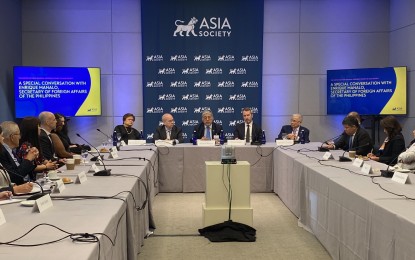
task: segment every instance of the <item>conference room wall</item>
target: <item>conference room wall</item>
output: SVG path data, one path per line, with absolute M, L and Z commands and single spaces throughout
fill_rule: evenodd
M 0 3 L 0 59 L 0 121 L 10 120 L 14 120 L 13 115 L 14 114 L 13 107 L 14 103 L 12 83 L 13 71 L 13 66 L 21 64 L 22 55 L 21 54 L 21 5 L 20 1 L 10 0 L 2 0 Z
M 311 135 L 312 140 L 321 140 L 341 130 L 341 116 L 326 116 L 325 107 L 325 70 L 348 67 L 389 66 L 389 1 L 372 1 L 368 0 L 338 1 L 323 0 L 307 1 L 265 0 L 264 29 L 263 96 L 263 107 L 262 122 L 270 141 L 277 135 L 282 124 L 288 123 L 290 115 L 297 112 L 304 114 L 304 124 L 312 130 Z M 23 0 L 23 65 L 76 66 L 98 66 L 102 68 L 103 78 L 103 118 L 75 118 L 69 123 L 73 132 L 86 132 L 92 129 L 89 139 L 96 143 L 100 142 L 102 138 L 92 130 L 99 128 L 110 134 L 113 126 L 120 123 L 120 119 L 125 112 L 131 112 L 137 115 L 136 128 L 142 129 L 142 85 L 140 0 L 72 1 L 34 0 Z

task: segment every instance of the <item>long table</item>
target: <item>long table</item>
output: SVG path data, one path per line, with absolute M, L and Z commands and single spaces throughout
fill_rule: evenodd
M 299 224 L 310 230 L 320 241 L 334 259 L 412 259 L 415 254 L 415 239 L 413 235 L 415 231 L 415 201 L 403 198 L 384 191 L 377 185 L 372 183 L 371 177 L 361 175 L 360 168 L 352 166 L 350 162 L 345 163 L 332 160 L 319 162 L 323 153 L 313 151 L 319 144 L 309 144 L 307 145 L 297 145 L 287 148 L 279 148 L 274 153 L 274 190 L 285 204 L 299 219 Z M 415 191 L 413 184 L 402 185 L 385 178 L 376 177 L 372 179 L 389 191 L 415 198 Z M 371 161 L 367 161 L 376 170 L 386 169 L 386 165 Z M 342 154 L 338 151 L 332 151 L 335 159 Z M 410 178 L 415 181 L 414 177 L 411 173 Z
M 141 151 L 139 156 L 148 160 L 133 158 L 136 154 L 121 151 L 119 159 L 104 159 L 107 168 L 111 168 L 112 176 L 92 176 L 92 172 L 87 174 L 88 180 L 82 184 L 68 184 L 62 192 L 51 194 L 53 207 L 41 213 L 32 213 L 32 207 L 22 207 L 19 203 L 3 205 L 1 207 L 7 222 L 0 226 L 0 242 L 10 241 L 22 235 L 37 225 L 44 223 L 49 224 L 39 226 L 27 236 L 15 243 L 31 245 L 45 243 L 65 237 L 70 233 L 105 233 L 109 238 L 98 234 L 99 243 L 73 242 L 69 237 L 55 243 L 31 247 L 20 247 L 4 245 L 0 245 L 1 259 L 137 259 L 144 239 L 153 224 L 151 210 L 151 204 L 154 197 L 158 192 L 157 181 L 157 157 L 154 151 Z M 74 181 L 79 171 L 87 171 L 91 167 L 79 165 L 72 171 L 65 170 L 59 175 L 63 177 L 71 177 Z M 67 199 L 78 196 L 93 196 L 97 198 L 81 199 Z M 148 198 L 147 204 L 139 211 L 137 207 L 142 206 Z M 55 226 L 65 231 L 61 231 L 49 225 Z M 114 246 L 110 240 L 114 241 Z M 137 178 L 141 178 L 142 182 Z

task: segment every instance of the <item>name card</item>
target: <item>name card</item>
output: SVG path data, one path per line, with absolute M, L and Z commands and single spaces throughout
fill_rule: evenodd
M 1 209 L 0 210 L 0 226 L 5 223 L 6 223 L 6 220 L 4 215 Z
M 99 165 L 103 165 L 103 162 L 101 156 L 98 156 L 97 161 L 98 163 L 99 161 Z
M 402 172 L 396 171 L 395 170 L 393 177 L 392 176 L 392 181 L 394 181 L 398 183 L 403 184 L 407 183 L 409 184 L 411 183 L 409 177 L 408 179 L 408 174 Z
M 276 145 L 279 146 L 290 146 L 294 145 L 294 140 L 289 139 L 285 139 L 281 140 L 277 139 L 276 141 Z
M 362 159 L 356 158 L 353 162 L 353 166 L 360 167 L 363 165 L 364 161 Z
M 51 198 L 49 194 L 48 194 L 41 197 L 36 200 L 34 206 L 32 210 L 32 212 L 38 212 L 40 213 L 53 206 Z
M 146 140 L 128 140 L 128 145 L 144 145 L 146 144 Z
M 87 181 L 87 177 L 84 171 L 81 171 L 77 176 L 75 183 L 78 184 L 82 184 Z
M 322 160 L 325 160 L 334 159 L 333 155 L 329 152 L 325 152 L 322 158 Z
M 228 146 L 244 146 L 246 145 L 246 141 L 244 140 L 228 140 L 227 143 Z
M 206 140 L 198 139 L 197 141 L 197 145 L 200 146 L 215 146 L 215 140 Z
M 92 169 L 95 173 L 99 171 L 99 168 L 95 165 L 97 164 L 92 164 L 91 169 L 92 167 Z
M 156 140 L 155 143 L 156 146 L 173 146 L 173 140 Z
M 372 166 L 370 164 L 364 163 L 363 164 L 361 171 L 363 174 L 368 175 L 372 174 L 373 172 L 372 170 Z
M 57 193 L 61 193 L 65 188 L 65 186 L 62 180 L 63 179 L 60 179 L 56 181 L 56 185 L 54 189 L 54 192 Z
M 118 152 L 116 147 L 112 147 L 111 149 L 110 147 L 110 153 L 109 158 L 113 158 L 115 159 L 119 157 Z

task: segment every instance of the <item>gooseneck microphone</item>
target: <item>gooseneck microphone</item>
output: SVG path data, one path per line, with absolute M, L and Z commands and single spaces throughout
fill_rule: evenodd
M 106 134 L 98 128 L 96 130 L 104 135 L 109 139 L 112 139 L 112 137 Z
M 394 157 L 391 161 L 387 166 L 386 170 L 380 170 L 382 178 L 383 177 L 388 178 L 392 178 L 394 174 L 394 170 L 389 170 L 390 167 L 393 163 L 399 156 L 400 154 L 398 156 Z
M 360 148 L 370 145 L 370 143 L 366 143 L 366 144 L 354 147 L 350 148 L 352 149 L 346 150 L 344 151 L 342 155 L 343 156 L 339 156 L 339 161 L 342 162 L 346 162 L 351 161 L 353 160 L 349 157 L 345 157 L 344 154 L 350 150 L 357 150 L 355 149 Z
M 331 140 L 335 140 L 339 138 L 339 137 L 343 135 L 343 133 L 341 134 L 336 136 L 326 140 L 327 141 L 322 142 L 321 146 L 319 147 L 318 146 L 318 151 L 322 152 L 326 152 L 330 150 L 329 149 L 324 147 L 321 147 L 325 144 L 329 144 L 327 142 Z
M 85 139 L 78 133 L 75 134 L 79 137 L 96 150 L 98 154 L 99 158 L 101 158 L 101 161 L 104 168 L 104 170 L 99 171 L 95 173 L 94 172 L 94 176 L 110 176 L 111 174 L 111 169 L 106 169 L 106 167 L 104 163 L 102 158 L 103 158 L 100 153 L 99 150 Z

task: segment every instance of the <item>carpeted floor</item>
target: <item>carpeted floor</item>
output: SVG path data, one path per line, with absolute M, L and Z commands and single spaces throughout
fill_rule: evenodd
M 297 218 L 291 213 L 274 193 L 251 193 L 251 204 L 254 210 L 254 223 L 253 227 L 257 230 L 256 234 L 257 240 L 251 243 L 237 242 L 213 243 L 198 234 L 198 229 L 202 227 L 202 204 L 204 200 L 204 193 L 161 193 L 156 196 L 153 208 L 157 228 L 152 236 L 147 238 L 138 259 L 230 259 L 305 259 L 309 260 L 314 259 L 322 260 L 331 258 L 323 247 L 315 237 L 297 225 Z

